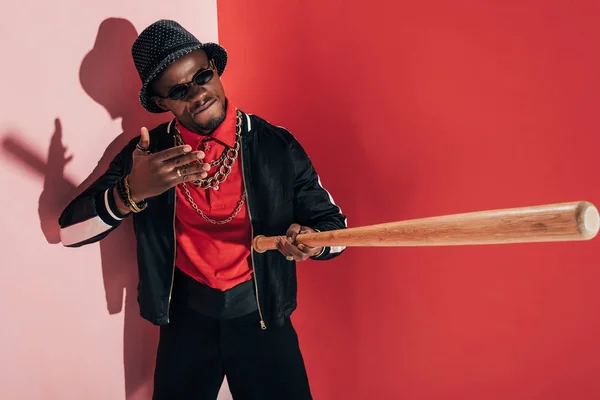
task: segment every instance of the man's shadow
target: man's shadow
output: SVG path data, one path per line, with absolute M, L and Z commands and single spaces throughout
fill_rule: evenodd
M 81 192 L 106 171 L 111 161 L 130 140 L 138 135 L 142 126 L 152 127 L 165 120 L 165 115 L 154 115 L 147 112 L 139 105 L 138 94 L 141 83 L 131 56 L 131 47 L 137 36 L 134 26 L 125 19 L 110 18 L 101 23 L 93 49 L 83 58 L 79 73 L 80 83 L 87 94 L 106 109 L 112 119 L 121 118 L 123 131 L 108 147 L 90 176 L 79 185 L 64 176 L 65 166 L 74 156 L 67 156 L 67 151 L 62 142 L 62 129 L 60 118 L 55 120 L 55 129 L 49 146 L 47 163 L 20 142 L 17 135 L 5 135 L 2 147 L 26 165 L 44 176 L 44 186 L 39 201 L 39 213 L 41 228 L 47 241 L 52 244 L 60 243 L 58 217 L 68 202 Z M 111 315 L 121 313 L 124 304 L 124 366 L 126 398 L 130 398 L 141 389 L 151 390 L 158 336 L 158 329 L 140 317 L 137 299 L 137 285 L 138 277 L 135 239 L 131 218 L 126 218 L 120 226 L 100 242 L 102 269 L 108 311 Z
M 131 47 L 138 34 L 132 23 L 124 19 L 110 18 L 101 23 L 93 49 L 84 57 L 80 70 L 80 81 L 83 88 L 90 97 L 105 108 L 113 120 L 121 117 L 123 131 L 107 148 L 96 169 L 91 175 L 99 175 L 106 170 L 110 162 L 132 138 L 138 135 L 142 126 L 152 127 L 166 119 L 165 115 L 154 115 L 147 112 L 140 105 L 138 95 L 141 83 L 131 56 Z M 120 313 L 124 305 L 124 366 L 126 393 L 127 399 L 150 381 L 152 383 L 156 349 L 158 341 L 158 330 L 140 317 L 137 299 L 137 286 L 138 278 L 135 237 L 131 218 L 126 218 L 120 227 L 106 237 L 100 244 L 103 276 L 108 312 L 112 314 Z M 95 176 L 88 182 L 84 182 L 82 189 L 97 178 Z

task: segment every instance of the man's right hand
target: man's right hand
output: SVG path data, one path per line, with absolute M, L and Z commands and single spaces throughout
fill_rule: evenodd
M 162 193 L 182 182 L 207 178 L 206 177 L 210 167 L 207 163 L 196 163 L 189 165 L 190 163 L 204 159 L 205 155 L 202 151 L 193 151 L 189 144 L 163 150 L 157 153 L 149 154 L 138 148 L 133 152 L 133 165 L 129 177 L 130 195 L 136 203 Z M 139 143 L 139 147 L 148 149 L 150 145 L 150 138 L 148 130 L 143 126 Z

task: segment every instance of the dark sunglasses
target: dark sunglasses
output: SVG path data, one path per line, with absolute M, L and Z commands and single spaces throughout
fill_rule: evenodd
M 167 97 L 160 96 L 158 97 L 168 98 L 172 100 L 179 100 L 186 97 L 190 89 L 189 85 L 193 83 L 199 86 L 204 85 L 211 81 L 214 75 L 214 71 L 211 64 L 208 69 L 204 68 L 199 70 L 194 76 L 190 82 L 173 86 L 169 91 Z

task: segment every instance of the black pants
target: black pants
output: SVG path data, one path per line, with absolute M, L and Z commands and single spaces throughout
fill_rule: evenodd
M 234 400 L 305 400 L 312 399 L 307 376 L 296 333 L 289 319 L 282 328 L 271 324 L 265 331 L 260 329 L 258 313 L 253 312 L 245 316 L 231 319 L 218 319 L 202 315 L 191 309 L 182 307 L 172 309 L 171 323 L 161 327 L 155 374 L 154 391 L 154 400 L 216 400 L 225 374 Z

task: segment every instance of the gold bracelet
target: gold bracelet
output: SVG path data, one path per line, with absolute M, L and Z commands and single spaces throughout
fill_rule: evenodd
M 137 213 L 138 213 L 144 210 L 147 206 L 147 202 L 143 201 L 139 204 L 135 203 L 131 196 L 128 178 L 130 178 L 128 174 L 124 179 L 123 181 L 126 195 L 129 203 L 129 207 L 132 212 Z

